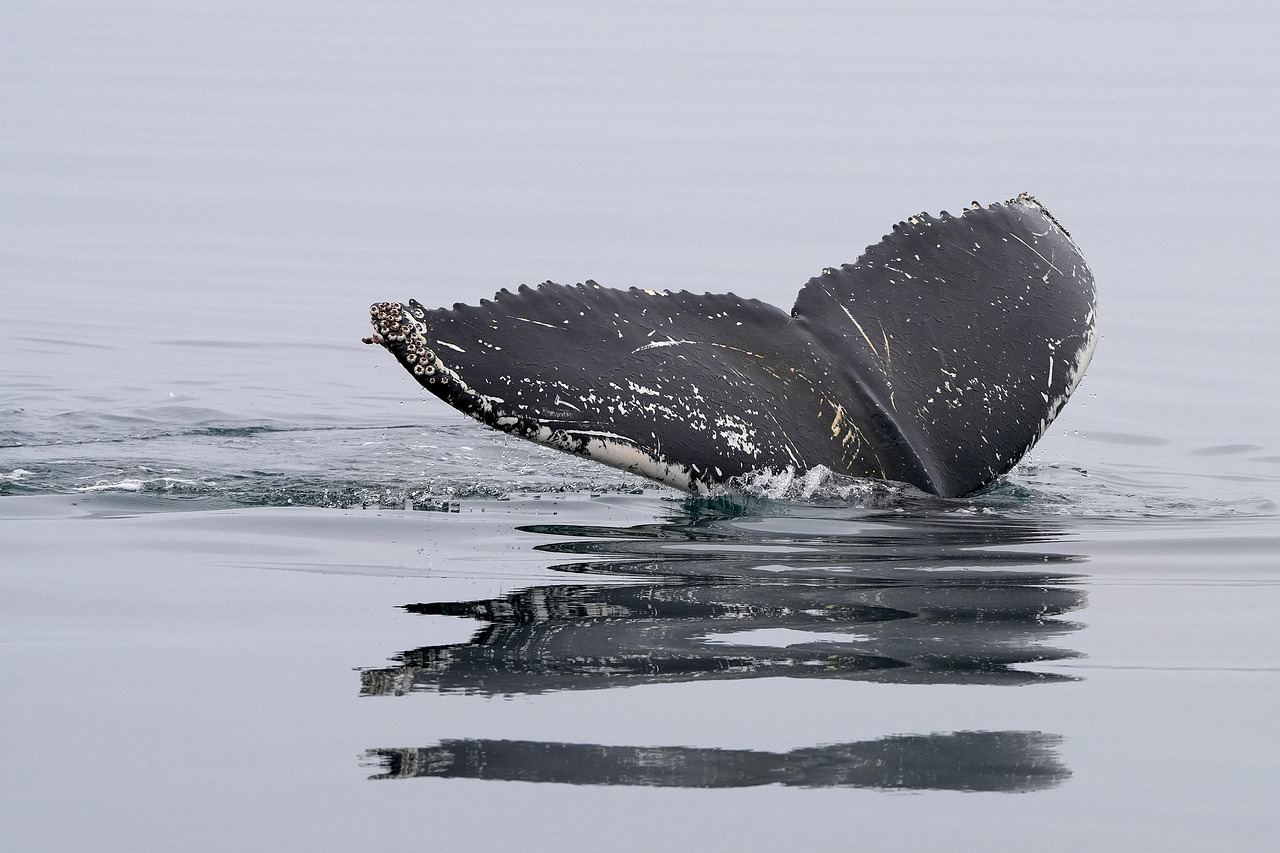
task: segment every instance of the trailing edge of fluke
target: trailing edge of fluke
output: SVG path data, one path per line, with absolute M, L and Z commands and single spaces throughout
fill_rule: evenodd
M 851 264 L 825 269 L 802 288 L 791 312 L 735 295 L 606 288 L 596 284 L 522 286 L 473 305 L 429 310 L 416 303 L 377 303 L 370 308 L 375 332 L 366 342 L 383 345 L 429 392 L 490 427 L 701 494 L 749 472 L 801 472 L 821 466 L 839 474 L 904 482 L 947 498 L 977 491 L 1011 469 L 1043 434 L 1078 384 L 1096 345 L 1094 279 L 1072 238 L 1037 200 L 1025 194 L 1004 204 L 971 207 L 959 215 L 911 216 Z

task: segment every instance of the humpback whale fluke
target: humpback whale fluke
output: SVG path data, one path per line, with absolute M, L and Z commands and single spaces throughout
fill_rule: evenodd
M 911 216 L 852 264 L 825 269 L 802 288 L 791 312 L 736 295 L 605 288 L 592 281 L 570 286 L 551 283 L 499 292 L 492 301 L 428 310 L 414 301 L 372 305 L 373 342 L 386 347 L 428 390 L 459 410 L 499 430 L 700 493 L 748 471 L 826 468 L 844 475 L 902 481 L 946 498 L 976 491 L 1011 469 L 1044 433 L 1082 377 L 1096 344 L 1094 280 L 1071 237 L 1036 199 L 1025 194 L 1006 203 L 966 209 L 961 215 Z

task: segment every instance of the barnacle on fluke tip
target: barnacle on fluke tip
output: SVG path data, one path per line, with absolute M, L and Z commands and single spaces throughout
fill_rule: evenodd
M 822 466 L 838 474 L 906 482 L 933 494 L 956 497 L 979 489 L 1012 468 L 1043 434 L 1081 379 L 1096 344 L 1094 280 L 1073 239 L 1035 198 L 1025 194 L 1008 202 L 950 214 L 912 216 L 851 264 L 825 269 L 803 287 L 791 312 L 736 295 L 605 288 L 592 281 L 503 290 L 491 301 L 430 310 L 416 303 L 379 302 L 370 308 L 375 334 L 365 341 L 383 345 L 431 392 L 466 414 L 496 429 L 699 493 L 752 471 L 801 472 Z

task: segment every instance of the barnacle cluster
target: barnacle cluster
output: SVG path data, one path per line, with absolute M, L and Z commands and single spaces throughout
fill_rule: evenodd
M 448 380 L 439 370 L 440 363 L 435 353 L 426 343 L 427 328 L 423 320 L 425 313 L 416 303 L 410 309 L 396 302 L 381 302 L 370 306 L 371 319 L 377 333 L 364 342 L 383 345 L 409 370 L 424 384 L 433 384 L 439 379 L 442 383 Z

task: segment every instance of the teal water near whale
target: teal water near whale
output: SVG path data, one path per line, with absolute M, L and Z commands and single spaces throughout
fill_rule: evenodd
M 1277 826 L 1280 566 L 1276 214 L 1274 10 L 1265 4 L 1036 8 L 994 3 L 856 9 L 845 4 L 435 4 L 423 6 L 17 3 L 0 35 L 0 234 L 0 785 L 0 838 L 13 850 L 333 849 L 387 845 L 639 850 L 863 844 L 888 849 L 1266 848 Z M 444 306 L 545 279 L 739 294 L 783 305 L 821 268 L 849 262 L 903 217 L 1011 197 L 1033 191 L 1071 231 L 1098 279 L 1100 344 L 1083 384 L 1044 439 L 1009 475 L 976 496 L 946 501 L 890 484 L 829 477 L 752 479 L 741 492 L 702 500 L 486 430 L 426 396 L 394 362 L 362 345 L 370 303 L 393 297 Z

